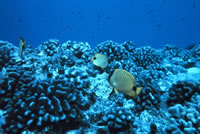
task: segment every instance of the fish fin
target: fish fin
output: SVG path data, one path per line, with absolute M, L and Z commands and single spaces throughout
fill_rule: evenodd
M 137 87 L 136 92 L 137 97 L 138 96 L 142 90 L 143 87 Z
M 130 97 L 135 97 L 136 96 L 136 92 L 134 91 L 129 91 L 131 92 L 127 92 L 126 95 L 128 95 Z
M 110 92 L 108 99 L 110 99 L 110 98 L 114 93 L 115 92 L 114 89 L 114 87 L 111 93 Z
M 112 91 L 109 95 L 110 97 L 114 92 L 114 87 Z
M 94 56 L 92 56 L 91 59 L 92 63 L 94 60 Z M 93 64 L 94 64 L 94 63 L 93 62 Z
M 118 91 L 115 87 L 114 90 L 115 92 L 118 96 Z

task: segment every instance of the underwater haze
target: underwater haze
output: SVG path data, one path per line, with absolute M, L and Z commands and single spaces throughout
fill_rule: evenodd
M 59 1 L 53 0 L 14 0 L 1 0 L 0 9 L 0 40 L 6 40 L 18 46 L 20 36 L 23 36 L 27 43 L 33 45 L 34 47 L 51 38 L 56 39 L 63 43 L 68 40 L 88 42 L 93 47 L 102 42 L 108 40 L 112 40 L 119 43 L 129 40 L 134 42 L 138 46 L 143 46 L 148 45 L 156 48 L 160 48 L 167 44 L 171 44 L 183 47 L 196 43 L 200 41 L 200 0 L 141 0 L 143 1 L 135 0 L 60 0 Z
M 56 0 L 2 0 L 0 7 L 0 118 L 0 134 L 200 134 L 200 35 L 200 0 L 156 0 L 152 1 L 148 0 L 112 0 Z

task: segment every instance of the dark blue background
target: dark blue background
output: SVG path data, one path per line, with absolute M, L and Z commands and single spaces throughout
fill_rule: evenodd
M 92 47 L 103 41 L 108 40 L 112 40 L 121 43 L 127 40 L 132 40 L 138 46 L 149 45 L 156 48 L 162 47 L 166 44 L 172 44 L 183 47 L 200 41 L 200 0 L 1 0 L 0 5 L 0 40 L 6 40 L 18 46 L 20 36 L 24 37 L 28 44 L 32 44 L 33 46 L 37 46 L 41 43 L 51 38 L 56 38 L 62 43 L 68 40 L 87 41 Z

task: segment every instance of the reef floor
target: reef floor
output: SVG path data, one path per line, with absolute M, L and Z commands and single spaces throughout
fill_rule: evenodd
M 157 134 L 200 134 L 200 44 L 195 44 L 187 48 L 183 49 L 167 44 L 163 49 L 155 49 L 150 46 L 138 47 L 131 41 L 127 41 L 121 44 L 109 40 L 98 44 L 93 50 L 87 42 L 68 41 L 62 44 L 54 38 L 40 44 L 37 48 L 27 45 L 24 53 L 19 54 L 19 48 L 12 44 L 6 41 L 0 41 L 0 132 L 7 134 L 16 134 L 20 133 L 25 134 L 34 133 L 41 134 L 45 133 L 54 134 L 74 134 L 96 133 L 99 134 Z M 137 87 L 142 87 L 141 93 L 137 96 L 131 97 L 121 92 L 118 95 L 113 93 L 113 88 L 108 81 L 108 78 L 114 69 L 123 69 L 131 73 L 135 78 Z M 107 56 L 108 64 L 104 69 L 100 68 L 94 65 L 92 61 L 92 56 L 98 53 Z

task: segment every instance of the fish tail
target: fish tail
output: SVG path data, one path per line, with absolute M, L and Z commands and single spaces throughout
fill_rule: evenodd
M 138 96 L 142 90 L 143 87 L 137 87 L 136 92 L 137 97 Z

